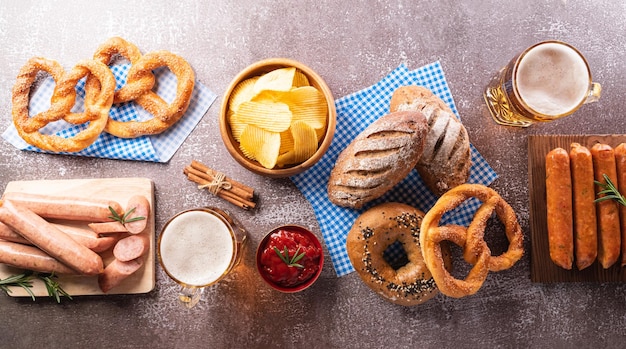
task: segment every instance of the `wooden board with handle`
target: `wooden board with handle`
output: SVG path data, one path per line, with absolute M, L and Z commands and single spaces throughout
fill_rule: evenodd
M 142 267 L 118 286 L 110 290 L 107 294 L 137 294 L 150 292 L 155 286 L 155 240 L 154 185 L 151 179 L 145 178 L 104 178 L 98 179 L 43 180 L 23 181 L 13 181 L 8 183 L 4 192 L 18 192 L 44 194 L 48 195 L 84 197 L 115 200 L 124 208 L 132 195 L 144 195 L 150 203 L 150 213 L 145 233 L 150 235 L 150 249 Z M 58 277 L 59 284 L 70 296 L 89 295 L 104 295 L 98 285 L 98 276 L 70 276 L 64 275 Z M 32 290 L 36 297 L 49 295 L 43 283 L 38 280 L 34 280 Z M 22 271 L 6 265 L 0 264 L 0 278 L 3 279 L 11 275 L 18 274 Z M 27 292 L 20 287 L 12 287 L 9 295 L 19 297 L 29 296 Z M 110 250 L 101 254 L 106 265 L 113 258 Z M 87 227 L 86 222 L 83 227 Z

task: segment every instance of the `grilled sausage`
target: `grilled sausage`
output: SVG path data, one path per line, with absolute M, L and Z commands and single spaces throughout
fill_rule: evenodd
M 598 259 L 601 265 L 606 269 L 613 265 L 619 259 L 621 248 L 621 236 L 618 205 L 614 200 L 605 200 L 596 203 L 598 224 Z M 591 149 L 595 180 L 606 185 L 603 175 L 607 175 L 614 184 L 618 186 L 614 150 L 610 145 L 597 143 Z M 596 194 L 604 189 L 600 186 L 596 185 Z
M 550 257 L 554 263 L 562 268 L 569 270 L 572 268 L 574 255 L 573 226 L 572 192 L 569 155 L 567 151 L 562 148 L 555 148 L 546 155 L 546 188 L 547 222 Z
M 589 149 L 577 143 L 572 143 L 570 153 L 569 152 L 573 194 L 574 232 L 575 257 L 577 269 L 582 270 L 591 265 L 596 260 L 598 248 L 597 235 L 597 227 L 594 180 L 593 163 L 591 154 Z
M 618 185 L 618 189 L 621 194 L 626 194 L 626 143 L 622 143 L 615 148 L 614 153 L 616 162 L 616 166 Z M 621 232 L 621 265 L 624 266 L 626 265 L 626 206 L 622 205 L 619 205 L 619 209 Z

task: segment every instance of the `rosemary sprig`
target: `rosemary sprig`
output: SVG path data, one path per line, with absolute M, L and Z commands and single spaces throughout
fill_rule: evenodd
M 285 262 L 289 267 L 293 267 L 304 268 L 304 266 L 298 263 L 297 262 L 302 259 L 305 255 L 305 251 L 299 254 L 298 253 L 300 249 L 299 245 L 293 256 L 289 258 L 289 254 L 287 246 L 284 246 L 284 252 L 281 252 L 278 248 L 274 246 L 273 248 L 275 252 L 276 252 L 283 262 Z
M 9 286 L 18 286 L 23 288 L 30 296 L 33 301 L 36 299 L 31 289 L 32 287 L 32 282 L 31 280 L 32 276 L 32 272 L 28 272 L 22 274 L 10 276 L 0 281 L 0 287 L 4 292 L 8 294 L 12 292 Z
M 12 292 L 9 287 L 15 286 L 16 287 L 22 287 L 30 296 L 33 301 L 35 301 L 35 296 L 31 289 L 32 287 L 32 280 L 35 278 L 41 280 L 45 284 L 49 297 L 53 297 L 57 303 L 61 302 L 61 297 L 64 296 L 71 300 L 73 298 L 57 283 L 55 274 L 43 274 L 33 273 L 32 270 L 18 275 L 13 275 L 1 280 L 0 281 L 0 289 L 8 294 Z
M 52 274 L 46 274 L 42 275 L 37 275 L 44 283 L 49 296 L 54 297 L 57 303 L 60 303 L 60 296 L 64 296 L 71 300 L 72 298 L 59 284 L 56 280 L 56 277 Z
M 609 177 L 605 174 L 602 175 L 606 183 L 602 183 L 598 181 L 594 181 L 597 185 L 604 189 L 596 195 L 605 195 L 597 198 L 594 202 L 599 202 L 607 200 L 615 200 L 620 204 L 626 206 L 626 199 L 619 191 Z
M 132 218 L 129 219 L 128 216 L 134 212 L 136 208 L 134 207 L 123 214 L 123 216 L 120 216 L 113 208 L 109 206 L 108 208 L 112 214 L 113 215 L 108 217 L 123 224 L 132 222 L 146 219 L 145 217 L 141 216 L 136 217 Z

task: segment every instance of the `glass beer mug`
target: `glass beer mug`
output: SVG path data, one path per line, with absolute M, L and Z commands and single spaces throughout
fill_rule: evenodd
M 224 211 L 216 208 L 207 207 L 185 210 L 175 215 L 164 226 L 158 239 L 158 255 L 160 264 L 168 276 L 181 286 L 177 299 L 184 307 L 191 308 L 198 303 L 205 288 L 217 283 L 230 273 L 240 261 L 247 234 L 244 228 L 230 215 Z
M 484 93 L 485 101 L 494 120 L 500 125 L 526 127 L 538 122 L 552 121 L 572 114 L 584 104 L 597 101 L 600 97 L 601 91 L 601 85 L 593 82 L 588 64 L 584 57 L 577 49 L 566 43 L 558 41 L 543 41 L 528 48 L 514 58 L 492 78 Z

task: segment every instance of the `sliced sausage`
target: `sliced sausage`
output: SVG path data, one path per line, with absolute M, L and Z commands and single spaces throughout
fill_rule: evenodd
M 595 188 L 592 156 L 588 148 L 576 143 L 572 143 L 570 153 L 570 163 L 573 193 L 574 233 L 575 254 L 576 266 L 580 271 L 591 265 L 596 260 L 598 247 L 597 234 L 597 227 L 595 197 Z
M 98 277 L 99 286 L 103 293 L 108 293 L 113 288 L 121 284 L 121 282 L 141 268 L 143 264 L 143 258 L 140 258 L 125 262 L 114 259 L 104 270 Z
M 55 196 L 16 192 L 11 192 L 3 194 L 3 199 L 22 205 L 44 218 L 51 218 L 73 220 L 92 222 L 103 222 L 113 220 L 108 217 L 112 215 L 109 206 L 121 215 L 123 211 L 121 205 L 113 200 L 102 200 L 90 198 L 62 196 Z
M 76 274 L 76 271 L 55 259 L 40 249 L 36 247 L 8 241 L 0 241 L 0 262 L 21 269 L 47 273 L 64 274 Z
M 85 275 L 96 275 L 103 271 L 103 262 L 100 256 L 77 242 L 44 219 L 27 208 L 14 203 L 9 200 L 4 200 L 0 209 L 0 220 L 7 225 L 53 257 L 57 259 L 78 272 Z
M 144 255 L 149 249 L 150 243 L 148 234 L 139 234 L 135 235 L 131 235 L 119 240 L 115 245 L 113 249 L 113 254 L 115 258 L 121 261 L 127 261 L 138 258 Z
M 134 211 L 128 215 L 127 220 L 139 217 L 145 218 L 131 222 L 125 223 L 124 225 L 128 230 L 129 233 L 134 234 L 138 234 L 144 231 L 147 225 L 148 220 L 150 213 L 150 204 L 146 197 L 142 195 L 135 195 L 130 198 L 126 208 L 125 212 L 129 212 L 130 210 L 134 209 Z
M 547 215 L 547 226 L 550 257 L 554 263 L 562 268 L 569 270 L 572 268 L 574 253 L 572 193 L 569 154 L 562 148 L 555 148 L 546 155 L 546 193 Z
M 596 203 L 596 208 L 598 224 L 598 259 L 601 265 L 606 269 L 613 265 L 618 260 L 621 249 L 621 236 L 618 205 L 616 201 L 612 200 L 605 200 Z M 610 145 L 597 143 L 591 149 L 595 180 L 606 185 L 606 182 L 603 176 L 606 174 L 615 185 L 619 185 L 617 178 L 614 150 Z M 603 189 L 600 185 L 596 185 L 596 194 Z

